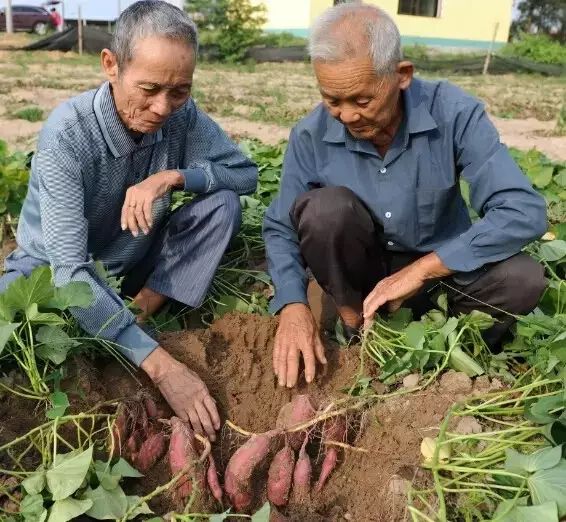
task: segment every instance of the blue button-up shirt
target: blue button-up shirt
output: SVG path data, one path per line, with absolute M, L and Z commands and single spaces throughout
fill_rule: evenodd
M 404 119 L 387 153 L 382 158 L 371 141 L 355 139 L 341 123 L 329 114 L 321 104 L 292 130 L 284 162 L 280 194 L 268 209 L 263 225 L 270 273 L 277 291 L 270 307 L 274 313 L 293 301 L 306 303 L 307 276 L 297 237 L 289 215 L 292 204 L 299 195 L 315 187 L 343 186 L 352 190 L 371 211 L 376 222 L 383 226 L 386 249 L 393 251 L 429 253 L 435 251 L 446 266 L 455 272 L 471 272 L 487 264 L 505 259 L 517 253 L 527 244 L 544 233 L 547 227 L 545 202 L 512 159 L 480 102 L 448 82 L 432 82 L 415 79 L 404 93 Z M 472 224 L 459 184 L 461 177 L 469 184 L 470 202 L 480 218 Z
M 73 281 L 83 281 L 89 284 L 95 296 L 89 309 L 76 308 L 71 311 L 86 332 L 115 342 L 132 363 L 140 364 L 158 344 L 136 324 L 134 316 L 110 286 L 97 275 L 94 262 L 100 260 L 112 274 L 123 275 L 142 259 L 155 239 L 160 225 L 169 216 L 171 196 L 168 192 L 153 204 L 153 227 L 148 235 L 133 236 L 130 231 L 121 229 L 121 211 L 127 189 L 151 175 L 165 170 L 178 169 L 185 178 L 185 190 L 196 193 L 209 193 L 219 189 L 229 189 L 241 194 L 254 192 L 257 180 L 257 168 L 207 115 L 200 111 L 191 98 L 171 115 L 160 130 L 135 141 L 119 117 L 109 84 L 105 82 L 99 89 L 84 93 L 60 105 L 50 116 L 41 131 L 33 161 L 28 191 L 21 214 L 17 234 L 18 249 L 10 255 L 7 261 L 11 267 L 51 264 L 56 285 L 61 286 Z

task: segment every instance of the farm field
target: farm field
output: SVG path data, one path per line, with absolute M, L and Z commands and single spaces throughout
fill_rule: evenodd
M 478 312 L 451 318 L 441 284 L 436 309 L 419 319 L 405 309 L 377 319 L 358 345 L 348 346 L 322 293 L 312 282 L 308 297 L 324 331 L 328 368 L 308 387 L 303 380 L 295 391 L 277 388 L 270 358 L 278 320 L 266 314 L 272 290 L 265 268 L 261 223 L 264 211 L 278 191 L 284 148 L 290 127 L 318 103 L 318 92 L 308 64 L 223 65 L 203 63 L 197 68 L 194 95 L 200 106 L 217 120 L 258 164 L 260 177 L 256 194 L 242 197 L 243 219 L 242 231 L 224 260 L 205 305 L 194 312 L 170 306 L 152 321 L 165 348 L 202 376 L 217 402 L 223 426 L 215 443 L 196 439 L 175 469 L 175 441 L 184 440 L 168 409 L 147 379 L 117 357 L 115 347 L 98 339 L 85 338 L 68 312 L 71 306 L 87 306 L 93 296 L 80 284 L 54 290 L 49 270 L 39 269 L 0 296 L 0 521 L 21 522 L 81 520 L 212 521 L 232 520 L 309 522 L 344 521 L 392 522 L 523 521 L 557 522 L 566 518 L 566 460 L 561 449 L 566 442 L 566 333 L 566 137 L 555 133 L 555 120 L 566 79 L 523 75 L 476 77 L 457 75 L 446 78 L 483 99 L 518 163 L 548 203 L 550 232 L 526 249 L 545 266 L 548 286 L 534 314 L 518 318 L 518 325 L 500 353 L 490 354 L 480 334 L 493 323 L 491 317 Z M 27 178 L 26 153 L 32 151 L 42 122 L 58 103 L 103 81 L 97 58 L 66 54 L 0 50 L 0 260 L 10 249 Z M 294 478 L 293 490 L 278 508 L 267 477 L 273 453 L 291 445 L 293 457 L 312 464 L 312 483 Z M 267 432 L 270 447 L 243 485 L 233 488 L 229 478 L 237 463 L 234 453 Z M 315 484 L 327 467 L 328 454 L 339 462 L 320 491 Z M 218 495 L 209 477 L 211 455 L 225 488 Z M 295 408 L 283 416 L 284 407 L 310 402 L 303 415 Z

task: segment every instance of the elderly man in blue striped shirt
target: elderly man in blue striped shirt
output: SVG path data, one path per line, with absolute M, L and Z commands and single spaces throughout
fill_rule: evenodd
M 38 265 L 50 264 L 56 286 L 75 281 L 87 282 L 95 294 L 91 308 L 72 311 L 85 331 L 116 342 L 127 357 L 149 375 L 177 415 L 213 438 L 220 424 L 217 408 L 202 379 L 170 355 L 137 324 L 160 308 L 169 298 L 194 307 L 201 305 L 224 251 L 240 224 L 239 195 L 255 191 L 258 170 L 212 120 L 197 108 L 190 96 L 197 51 L 197 33 L 194 23 L 179 9 L 163 1 L 150 0 L 135 3 L 123 12 L 117 23 L 111 50 L 105 49 L 100 56 L 108 81 L 96 90 L 79 95 L 55 109 L 41 131 L 33 162 L 30 182 L 17 233 L 17 249 L 5 260 L 6 273 L 0 281 L 0 292 L 16 277 L 27 276 Z M 94 262 L 101 260 L 111 274 L 125 276 L 121 291 L 131 297 L 141 312 L 137 319 L 125 306 L 121 298 L 96 274 Z M 176 211 L 169 212 L 173 189 L 195 194 L 195 198 Z

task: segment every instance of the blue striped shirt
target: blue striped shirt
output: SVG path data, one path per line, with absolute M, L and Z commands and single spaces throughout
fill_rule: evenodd
M 33 160 L 29 187 L 20 218 L 17 235 L 18 250 L 12 255 L 12 261 L 26 255 L 51 265 L 56 286 L 60 286 L 73 281 L 86 281 L 94 291 L 94 301 L 89 309 L 73 309 L 72 313 L 87 332 L 116 342 L 131 361 L 138 365 L 158 344 L 135 323 L 135 318 L 115 292 L 96 274 L 94 261 L 101 260 L 112 275 L 124 274 L 143 258 L 155 238 L 155 232 L 168 216 L 171 197 L 169 192 L 153 204 L 153 229 L 146 237 L 143 233 L 134 238 L 129 230 L 122 231 L 120 217 L 126 191 L 129 187 L 160 171 L 178 169 L 185 178 L 185 190 L 196 193 L 208 193 L 221 189 L 229 189 L 241 194 L 254 192 L 257 181 L 257 168 L 209 117 L 198 109 L 192 99 L 170 116 L 162 128 L 136 142 L 119 118 L 109 84 L 105 83 L 97 90 L 90 91 L 69 100 L 56 108 L 42 128 Z

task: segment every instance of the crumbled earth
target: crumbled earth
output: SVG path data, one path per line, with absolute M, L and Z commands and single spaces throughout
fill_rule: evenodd
M 453 403 L 455 395 L 472 393 L 472 382 L 464 375 L 449 371 L 438 384 L 427 389 L 393 397 L 379 403 L 360 418 L 352 418 L 352 425 L 358 426 L 352 442 L 356 447 L 366 449 L 365 453 L 347 450 L 322 492 L 314 497 L 309 505 L 289 505 L 284 512 L 290 521 L 339 521 L 343 520 L 396 522 L 410 519 L 406 509 L 406 491 L 415 480 L 422 486 L 428 475 L 421 470 L 420 444 L 423 437 L 434 437 L 447 410 Z M 328 365 L 312 385 L 300 384 L 295 390 L 279 389 L 273 376 L 271 357 L 277 319 L 265 316 L 230 314 L 217 321 L 207 329 L 169 333 L 162 336 L 161 344 L 203 377 L 217 402 L 223 420 L 228 419 L 249 432 L 262 432 L 273 428 L 280 408 L 296 393 L 310 393 L 322 406 L 337 399 L 355 382 L 359 369 L 359 347 L 341 348 L 327 341 Z M 156 395 L 147 379 L 140 375 L 133 378 L 114 360 L 96 366 L 80 359 L 72 365 L 71 372 L 73 410 L 79 411 L 105 400 L 131 396 L 142 388 L 148 389 Z M 10 398 L 0 402 L 0 419 L 12 418 L 13 422 L 0 430 L 0 444 L 28 430 L 42 415 L 34 415 L 26 401 Z M 245 439 L 224 426 L 219 441 L 212 445 L 219 469 L 223 471 L 229 457 Z M 140 494 L 147 493 L 168 480 L 167 463 L 161 462 L 141 480 L 128 485 L 130 492 Z M 150 503 L 157 513 L 166 513 L 170 508 L 169 498 L 164 495 Z M 321 458 L 314 453 L 314 479 L 318 476 Z M 257 490 L 261 492 L 265 481 L 265 474 L 257 477 Z M 260 507 L 265 499 L 260 492 L 254 507 Z M 223 511 L 227 506 L 215 506 L 215 512 Z

